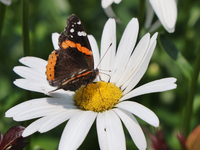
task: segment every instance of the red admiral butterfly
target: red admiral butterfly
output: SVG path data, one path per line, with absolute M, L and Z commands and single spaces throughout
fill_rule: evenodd
M 57 89 L 54 90 L 62 89 L 67 90 L 74 91 L 81 87 L 82 85 L 86 85 L 94 81 L 94 80 L 99 73 L 99 69 L 94 69 L 94 63 L 93 56 L 90 44 L 86 33 L 80 20 L 77 16 L 73 14 L 67 20 L 67 26 L 66 26 L 64 31 L 60 34 L 58 44 L 59 42 L 59 49 L 54 51 L 50 54 L 48 59 L 48 63 L 46 67 L 46 75 L 50 85 L 53 86 L 57 86 Z

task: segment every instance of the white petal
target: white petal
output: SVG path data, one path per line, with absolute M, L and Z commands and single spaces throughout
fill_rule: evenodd
M 81 111 L 79 112 L 78 112 L 74 115 L 73 116 L 68 122 L 62 134 L 59 146 L 59 150 L 73 149 L 77 149 L 81 144 L 84 140 L 95 119 L 97 114 L 91 111 Z
M 3 4 L 8 5 L 10 5 L 11 4 L 11 0 L 0 0 Z
M 116 57 L 114 68 L 114 70 L 112 72 L 111 82 L 113 82 L 115 83 L 121 76 L 126 66 L 130 56 L 132 52 L 136 42 L 138 34 L 139 28 L 138 20 L 135 18 L 133 18 L 128 24 L 123 34 L 118 47 Z
M 55 50 L 59 49 L 58 42 L 58 41 L 60 34 L 55 32 L 56 33 L 52 33 L 52 42 Z
M 143 150 L 145 150 L 147 146 L 146 140 L 143 132 L 139 124 L 135 118 L 132 114 L 124 110 L 118 109 L 114 109 L 114 111 L 118 114 L 120 118 L 123 122 L 127 129 L 131 137 L 138 149 Z
M 26 90 L 38 92 L 46 94 L 51 91 L 56 89 L 56 87 L 53 87 L 48 84 L 48 82 L 45 82 L 47 83 L 40 81 L 42 82 L 36 82 L 25 79 L 16 79 L 13 83 L 17 86 L 23 89 L 27 89 Z
M 46 75 L 43 73 L 39 72 L 36 70 L 28 67 L 22 66 L 17 66 L 13 68 L 13 71 L 19 75 L 20 76 L 27 79 L 33 81 L 41 83 L 39 82 L 46 82 L 44 83 L 48 82 L 46 80 Z
M 127 94 L 131 89 L 133 89 L 140 80 L 146 71 L 152 55 L 155 48 L 156 44 L 157 33 L 155 33 L 152 37 L 150 41 L 150 42 L 147 52 L 140 63 L 140 64 L 137 68 L 135 72 L 126 82 L 121 88 L 121 89 L 125 91 L 123 91 L 123 95 Z
M 171 33 L 174 32 L 175 28 L 175 24 L 177 19 L 177 5 L 175 0 L 149 0 L 150 3 L 159 19 L 162 24 L 167 31 Z
M 130 112 L 137 116 L 146 122 L 150 124 L 155 127 L 158 127 L 159 125 L 159 120 L 155 113 L 151 111 L 151 110 L 140 104 L 135 102 L 128 101 L 124 101 L 122 102 L 117 104 L 116 107 L 121 108 Z
M 133 90 L 121 98 L 120 101 L 128 99 L 132 97 L 136 97 L 137 96 L 146 94 L 150 93 L 161 92 L 173 89 L 177 88 L 176 87 L 176 83 L 175 85 L 176 79 L 174 78 L 166 78 L 158 80 L 151 82 L 150 82 L 139 87 Z
M 115 19 L 117 23 L 121 23 L 120 19 L 117 17 L 113 10 L 111 6 L 106 7 L 108 8 L 104 8 L 104 11 L 109 18 L 114 18 Z
M 30 124 L 24 131 L 22 135 L 24 137 L 28 136 L 38 131 L 42 133 L 45 132 L 46 132 L 54 128 L 58 125 L 67 120 L 77 111 L 78 111 L 80 110 L 72 111 L 69 110 L 68 112 L 62 112 L 55 115 L 46 116 L 39 119 Z M 62 114 L 62 118 L 61 116 Z
M 116 42 L 116 23 L 114 19 L 109 19 L 106 23 L 103 30 L 101 41 L 101 60 L 99 69 L 101 72 L 101 68 L 103 70 L 112 71 L 115 60 Z M 109 76 L 104 74 L 100 74 L 102 80 L 107 82 L 109 80 Z M 106 72 L 106 74 L 109 74 L 109 72 Z
M 116 18 L 116 16 L 111 6 L 108 6 L 108 7 L 104 9 L 104 11 L 109 18 Z
M 114 3 L 119 4 L 121 1 L 122 0 L 114 0 Z
M 107 137 L 106 126 L 105 113 L 98 113 L 97 119 L 96 122 L 96 126 L 97 130 L 98 138 L 99 145 L 101 150 L 107 150 L 108 148 L 108 142 Z
M 99 53 L 99 51 L 97 43 L 95 39 L 92 35 L 88 35 L 88 37 L 91 47 L 93 53 L 94 63 L 94 68 L 96 68 L 99 63 L 100 58 Z
M 24 57 L 19 60 L 21 63 L 40 72 L 45 74 L 46 69 L 47 61 L 40 58 L 29 56 L 25 57 Z
M 148 28 L 146 29 L 150 28 L 151 25 L 153 20 L 154 14 L 154 12 L 149 2 L 149 0 L 146 0 L 146 17 L 145 24 L 145 28 Z
M 114 0 L 101 0 L 101 4 L 103 8 L 106 8 L 112 4 Z
M 23 132 L 22 136 L 25 137 L 26 137 L 38 131 L 38 130 L 41 126 L 41 125 L 51 119 L 52 116 L 48 116 L 41 118 L 37 120 L 32 123 L 27 127 L 25 129 Z
M 97 129 L 99 133 L 98 132 L 98 136 L 106 136 L 104 135 L 106 134 L 101 132 L 106 132 L 107 140 L 107 144 L 108 148 L 106 149 L 113 150 L 117 150 L 115 149 L 124 150 L 126 149 L 125 138 L 122 126 L 122 124 L 119 118 L 113 110 L 108 110 L 110 111 L 103 112 L 103 119 L 102 117 L 99 121 L 102 121 L 100 120 L 104 119 L 105 125 L 105 129 L 104 126 L 98 125 L 96 126 L 98 127 Z M 104 137 L 99 137 L 99 139 L 101 139 Z M 102 122 L 96 122 L 99 124 Z M 99 144 L 102 145 L 102 143 Z M 101 142 L 100 140 L 98 141 Z
M 120 87 L 121 85 L 125 83 L 128 78 L 133 75 L 135 71 L 138 67 L 140 63 L 141 62 L 142 62 L 144 56 L 147 51 L 147 49 L 149 45 L 150 38 L 150 34 L 148 32 L 147 34 L 143 36 L 141 40 L 140 40 L 133 53 L 129 60 L 127 65 L 120 79 L 117 81 L 116 86 Z
M 75 110 L 71 109 L 71 111 L 69 108 L 69 110 L 61 112 L 57 113 L 59 114 L 53 115 L 52 115 L 51 119 L 50 119 L 44 123 L 42 124 L 41 125 L 41 126 L 38 131 L 41 133 L 47 132 L 48 131 L 54 128 L 64 122 L 72 117 L 76 112 L 81 111 L 78 109 L 73 109 Z
M 113 110 L 109 110 L 111 111 L 107 111 L 105 112 L 106 128 L 108 144 L 108 149 L 111 150 L 117 150 L 115 149 L 125 150 L 126 148 L 125 140 L 125 136 L 123 131 L 122 124 L 119 118 Z
M 73 100 L 75 93 L 74 91 L 67 91 L 60 89 L 61 90 L 57 90 L 48 94 L 50 96 L 56 98 L 64 99 L 68 101 L 67 102 L 70 104 L 73 104 L 74 106 L 74 101 Z
M 63 111 L 69 109 L 75 109 L 77 108 L 73 105 L 70 105 L 67 100 L 63 99 L 51 98 L 38 98 L 40 99 L 35 99 L 24 102 L 13 107 L 6 112 L 6 117 L 13 117 L 14 120 L 21 121 L 28 120 L 48 115 L 56 114 L 61 111 Z M 70 99 L 69 100 L 70 102 Z
M 158 20 L 154 22 L 149 29 L 149 32 L 155 32 L 161 25 L 160 21 Z

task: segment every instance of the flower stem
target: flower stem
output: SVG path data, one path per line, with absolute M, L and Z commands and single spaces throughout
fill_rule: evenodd
M 139 0 L 139 10 L 138 15 L 139 25 L 140 27 L 138 28 L 142 28 L 141 27 L 144 23 L 145 7 L 145 0 Z
M 198 54 L 195 61 L 193 69 L 193 71 L 190 83 L 189 84 L 189 90 L 188 97 L 185 108 L 184 116 L 183 129 L 186 136 L 189 134 L 191 118 L 192 118 L 192 113 L 194 112 L 192 112 L 194 97 L 196 89 L 197 83 L 198 78 L 200 69 L 200 47 L 198 53 Z
M 0 4 L 0 39 L 1 39 L 1 37 L 3 26 L 5 13 L 6 9 L 6 5 L 2 4 L 1 2 Z M 1 40 L 0 40 L 0 41 L 1 41 Z
M 30 55 L 30 46 L 29 31 L 29 0 L 22 0 L 22 32 L 23 46 L 24 56 L 26 56 Z M 26 100 L 31 99 L 31 93 L 30 91 L 26 91 L 25 94 L 24 99 Z M 27 121 L 23 123 L 23 127 L 24 126 L 26 127 L 29 123 L 29 121 Z M 27 145 L 30 145 L 26 147 L 25 150 L 27 150 L 31 149 L 30 146 L 31 148 L 30 144 Z M 29 143 L 31 143 L 31 139 L 29 139 Z
M 22 0 L 22 32 L 23 44 L 24 54 L 25 56 L 30 55 L 30 48 L 29 33 L 29 0 Z

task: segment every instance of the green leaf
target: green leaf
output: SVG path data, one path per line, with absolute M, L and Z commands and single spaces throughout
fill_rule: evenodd
M 162 34 L 159 37 L 159 44 L 163 50 L 165 50 L 168 55 L 174 60 L 176 64 L 181 70 L 184 76 L 189 80 L 191 79 L 192 70 L 193 70 L 191 66 L 187 60 L 185 58 L 178 50 L 174 44 L 173 42 L 172 42 L 168 39 Z
M 172 59 L 176 61 L 178 56 L 178 52 L 179 54 L 178 50 L 174 44 L 168 39 L 163 35 L 165 34 L 161 34 L 160 37 L 160 41 L 162 45 L 163 48 Z

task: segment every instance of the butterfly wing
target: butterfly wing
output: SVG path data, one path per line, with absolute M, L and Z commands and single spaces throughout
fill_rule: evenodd
M 71 15 L 67 20 L 67 25 L 64 31 L 60 34 L 59 41 L 59 46 L 60 48 L 58 50 L 54 50 L 49 56 L 48 63 L 46 69 L 47 80 L 49 81 L 50 85 L 59 87 L 62 83 L 67 81 L 71 79 L 78 74 L 82 72 L 88 71 L 92 70 L 94 66 L 93 57 L 91 49 L 87 35 L 81 23 L 81 22 L 76 15 Z M 68 89 L 68 87 L 67 87 L 63 87 L 61 88 Z M 67 84 L 64 86 L 68 86 Z
M 87 63 L 90 68 L 93 69 L 94 67 L 94 63 L 93 56 L 90 44 L 83 26 L 80 20 L 77 16 L 73 14 L 67 20 L 67 25 L 65 29 L 61 34 L 59 38 L 59 47 L 63 49 L 67 49 L 69 47 L 76 47 L 78 51 L 80 51 L 83 55 L 86 60 Z

